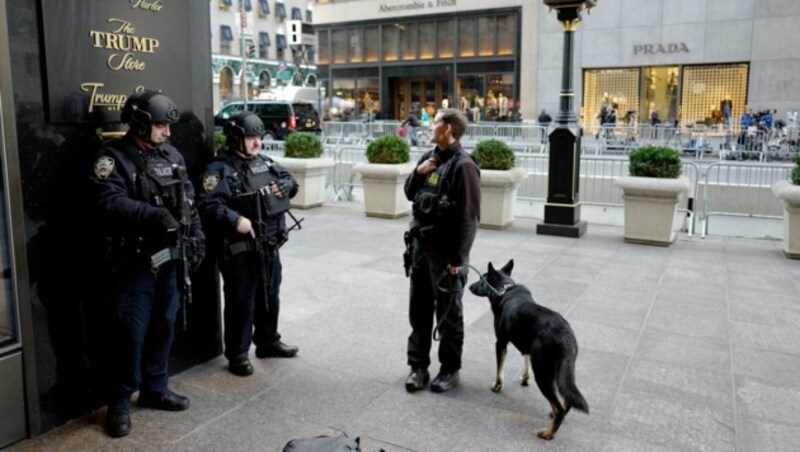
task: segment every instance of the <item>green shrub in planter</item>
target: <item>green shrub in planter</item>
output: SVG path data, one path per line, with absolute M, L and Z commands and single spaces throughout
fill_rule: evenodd
M 665 178 L 677 178 L 681 175 L 682 165 L 680 155 L 677 150 L 668 147 L 652 146 L 645 146 L 632 151 L 629 156 L 629 171 L 631 176 L 642 177 Z
M 321 156 L 323 152 L 323 147 L 321 141 L 317 135 L 311 133 L 293 132 L 286 137 L 284 145 L 284 155 L 288 158 L 317 158 Z
M 795 159 L 796 165 L 792 172 L 791 177 L 792 175 L 792 181 L 794 185 L 800 185 L 800 155 L 799 155 L 795 157 Z
M 366 153 L 367 158 L 370 163 L 391 164 L 398 164 L 410 162 L 410 157 L 409 146 L 406 140 L 394 135 L 384 135 L 374 140 L 367 146 Z
M 225 148 L 226 146 L 226 138 L 222 130 L 216 130 L 214 133 L 214 150 L 221 150 Z
M 499 140 L 494 139 L 479 141 L 471 154 L 478 164 L 479 168 L 489 170 L 508 170 L 514 167 L 515 161 L 515 154 L 507 144 Z

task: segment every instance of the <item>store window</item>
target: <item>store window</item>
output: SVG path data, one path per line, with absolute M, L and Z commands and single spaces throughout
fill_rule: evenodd
M 317 64 L 323 65 L 327 65 L 330 61 L 329 50 L 329 30 L 322 30 L 317 33 Z
M 428 59 L 433 59 L 435 55 L 436 44 L 435 27 L 435 22 L 426 22 L 418 24 L 418 37 L 419 59 L 423 60 Z
M 334 79 L 331 102 L 331 107 L 329 111 L 330 118 L 346 121 L 352 120 L 355 113 L 355 79 Z
M 331 42 L 332 64 L 344 64 L 347 60 L 347 30 L 344 29 L 331 30 Z
M 478 27 L 477 26 L 478 49 L 478 55 L 483 56 L 490 56 L 495 54 L 495 42 L 497 30 L 496 29 L 496 19 L 493 17 L 481 17 L 477 19 Z
M 384 61 L 395 61 L 399 60 L 399 42 L 400 36 L 399 31 L 399 24 L 387 25 L 382 27 L 383 58 Z
M 730 118 L 732 123 L 745 112 L 747 91 L 748 71 L 750 67 L 746 64 L 722 64 L 718 65 L 688 66 L 683 67 L 682 82 L 682 98 L 680 116 L 682 124 L 704 123 L 708 125 L 723 125 L 726 121 L 723 111 L 723 104 L 729 102 L 731 111 Z
M 370 27 L 365 27 L 363 31 L 364 55 L 364 61 L 371 62 L 377 62 L 379 59 L 379 43 L 380 45 L 378 30 L 378 26 L 374 26 Z
M 515 47 L 517 36 L 517 15 L 504 15 L 497 17 L 497 55 L 511 55 L 515 54 Z
M 485 119 L 489 121 L 504 121 L 510 119 L 514 112 L 519 107 L 513 98 L 514 88 L 513 82 L 514 78 L 513 73 L 497 73 L 493 74 L 485 74 L 486 86 L 486 94 L 484 110 Z
M 484 77 L 480 75 L 470 75 L 468 76 L 460 76 L 457 81 L 457 94 L 459 98 L 458 108 L 465 112 L 470 122 L 478 122 L 484 120 L 484 110 L 485 104 L 484 91 Z
M 441 58 L 452 58 L 455 54 L 455 37 L 454 39 L 455 23 L 453 19 L 437 21 L 437 35 L 438 57 Z
M 403 60 L 417 60 L 416 23 L 407 23 L 399 25 L 399 33 L 400 55 Z
M 583 117 L 583 125 L 600 125 L 599 114 L 602 106 L 616 109 L 618 119 L 622 119 L 629 110 L 636 110 L 639 106 L 639 90 L 640 68 L 623 68 L 617 69 L 585 70 L 584 74 Z
M 473 18 L 459 18 L 458 23 L 459 49 L 459 56 L 464 57 L 472 57 L 476 55 L 476 41 L 477 33 L 475 32 L 476 28 L 475 24 L 476 20 Z
M 380 109 L 379 94 L 379 80 L 376 78 L 369 78 L 365 79 L 357 79 L 356 84 L 357 93 L 358 93 L 356 108 L 359 113 L 359 119 L 364 120 L 373 120 Z
M 362 31 L 360 28 L 352 28 L 347 30 L 348 36 L 349 62 L 354 63 L 358 63 L 363 61 L 363 48 L 362 44 L 363 42 L 361 37 Z
M 642 102 L 638 114 L 638 122 L 649 122 L 651 114 L 656 110 L 660 122 L 671 124 L 678 119 L 678 111 L 679 103 L 678 94 L 679 66 L 655 66 L 643 68 L 642 75 L 643 79 L 642 88 Z
M 248 12 L 252 11 L 252 5 L 251 0 L 244 0 L 244 9 L 247 13 Z

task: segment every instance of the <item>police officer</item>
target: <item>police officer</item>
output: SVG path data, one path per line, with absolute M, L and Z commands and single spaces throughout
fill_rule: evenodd
M 187 410 L 190 404 L 188 399 L 171 391 L 168 386 L 168 361 L 179 304 L 178 279 L 183 262 L 170 260 L 154 268 L 150 257 L 160 250 L 175 247 L 187 239 L 191 246 L 191 264 L 196 266 L 202 259 L 204 238 L 198 214 L 191 209 L 194 194 L 192 185 L 186 177 L 184 159 L 167 141 L 170 135 L 170 124 L 178 120 L 178 110 L 170 98 L 160 92 L 147 91 L 129 96 L 123 108 L 120 120 L 130 126 L 124 138 L 111 142 L 98 152 L 89 181 L 96 194 L 101 225 L 108 238 L 113 294 L 113 351 L 108 389 L 107 432 L 112 437 L 125 436 L 131 432 L 130 410 L 132 394 L 139 389 L 138 406 L 173 411 Z
M 411 252 L 409 318 L 412 330 L 408 340 L 407 359 L 411 372 L 406 381 L 406 391 L 413 392 L 422 389 L 429 380 L 428 368 L 433 335 L 441 336 L 438 353 L 441 366 L 439 373 L 431 383 L 431 390 L 438 392 L 448 391 L 456 386 L 460 367 L 464 333 L 462 306 L 462 290 L 465 285 L 469 254 L 478 228 L 480 209 L 480 172 L 472 157 L 464 151 L 459 141 L 467 127 L 467 118 L 459 109 L 443 109 L 437 113 L 432 126 L 432 141 L 437 147 L 422 156 L 416 168 L 405 181 L 405 195 L 413 204 L 413 218 L 409 235 Z
M 290 207 L 289 200 L 297 194 L 299 185 L 287 170 L 260 152 L 265 128 L 260 118 L 252 112 L 244 111 L 233 115 L 223 128 L 226 139 L 226 148 L 208 167 L 203 177 L 203 191 L 199 197 L 199 209 L 214 249 L 224 281 L 225 355 L 229 362 L 229 372 L 246 377 L 254 372 L 248 356 L 251 343 L 255 344 L 257 358 L 278 357 L 290 358 L 297 354 L 298 347 L 283 343 L 278 331 L 279 295 L 282 273 L 279 248 L 287 239 L 285 213 Z

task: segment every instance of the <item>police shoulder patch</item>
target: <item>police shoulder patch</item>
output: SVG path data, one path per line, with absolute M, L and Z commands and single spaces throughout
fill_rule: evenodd
M 96 159 L 94 166 L 94 172 L 97 177 L 104 180 L 108 179 L 113 171 L 115 166 L 115 161 L 112 157 L 108 156 L 101 156 Z
M 220 177 L 219 173 L 208 173 L 203 176 L 202 183 L 203 188 L 206 193 L 210 193 L 216 188 L 220 181 Z

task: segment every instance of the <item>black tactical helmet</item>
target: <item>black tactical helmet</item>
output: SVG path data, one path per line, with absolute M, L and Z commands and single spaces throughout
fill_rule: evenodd
M 263 122 L 256 114 L 250 111 L 240 111 L 231 116 L 223 128 L 223 132 L 227 139 L 227 144 L 229 148 L 237 149 L 239 145 L 240 140 L 247 136 L 257 136 L 260 138 L 264 136 L 266 132 Z
M 133 132 L 142 138 L 149 139 L 150 127 L 151 123 L 173 123 L 178 121 L 179 117 L 179 113 L 177 108 L 173 101 L 167 96 L 157 91 L 145 91 L 141 93 L 136 93 L 128 97 L 121 114 L 121 121 L 128 124 Z

